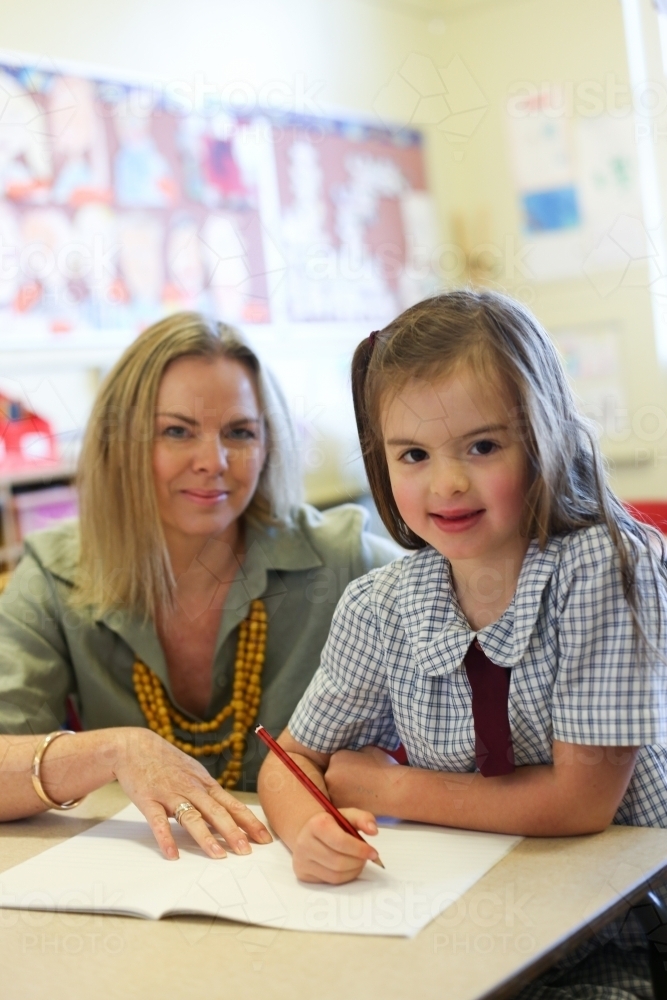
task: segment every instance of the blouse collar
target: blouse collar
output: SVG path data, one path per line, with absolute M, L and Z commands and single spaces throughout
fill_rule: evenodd
M 554 537 L 541 551 L 536 540 L 532 540 L 525 555 L 513 600 L 501 617 L 495 622 L 476 632 L 469 624 L 461 611 L 452 585 L 450 563 L 431 546 L 404 560 L 398 595 L 398 603 L 404 627 L 413 645 L 415 665 L 418 671 L 428 676 L 443 676 L 461 667 L 467 651 L 475 636 L 491 661 L 503 667 L 516 667 L 524 656 L 540 610 L 543 593 L 559 562 L 561 545 L 560 539 Z

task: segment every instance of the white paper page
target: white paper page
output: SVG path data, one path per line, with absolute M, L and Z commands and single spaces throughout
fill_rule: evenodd
M 295 930 L 411 937 L 464 893 L 517 844 L 521 838 L 402 823 L 385 825 L 373 841 L 386 867 L 368 864 L 357 881 L 344 886 L 309 885 L 298 882 L 293 872 L 290 853 L 279 840 L 269 845 L 254 845 L 250 856 L 211 860 L 173 823 L 181 857 L 177 862 L 164 860 L 140 811 L 132 804 L 114 817 L 0 875 L 0 906 L 8 908 L 116 913 L 155 918 L 175 913 L 208 915 L 247 923 Z M 252 808 L 264 820 L 261 808 Z

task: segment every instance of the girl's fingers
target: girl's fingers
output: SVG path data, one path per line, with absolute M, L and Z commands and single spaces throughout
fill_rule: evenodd
M 367 811 L 356 808 L 344 808 L 339 811 L 352 823 L 352 825 L 361 832 L 373 836 L 377 834 L 378 830 L 377 823 L 373 814 Z
M 152 802 L 145 808 L 141 808 L 150 826 L 157 843 L 165 858 L 173 861 L 179 857 L 178 849 L 172 834 L 171 828 L 167 814 L 163 806 L 156 802 Z
M 309 858 L 307 865 L 301 870 L 295 870 L 298 879 L 303 882 L 322 883 L 338 885 L 353 881 L 360 874 L 363 869 L 363 865 L 356 864 L 356 867 L 341 871 L 328 868 Z
M 326 813 L 322 813 L 310 819 L 310 829 L 314 838 L 335 852 L 359 860 L 375 860 L 377 853 L 374 847 L 363 840 L 352 836 L 340 827 L 333 817 Z M 356 826 L 354 819 L 347 814 L 361 811 L 357 810 L 346 810 L 346 817 Z

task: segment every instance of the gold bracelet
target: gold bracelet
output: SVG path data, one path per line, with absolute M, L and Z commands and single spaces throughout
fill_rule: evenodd
M 39 797 L 49 808 L 59 810 L 69 810 L 79 805 L 84 800 L 85 796 L 77 800 L 73 800 L 60 804 L 52 800 L 45 792 L 41 782 L 40 771 L 42 759 L 45 752 L 48 747 L 54 740 L 63 735 L 76 735 L 75 732 L 67 730 L 59 730 L 46 735 L 36 750 L 32 762 L 31 774 L 33 787 L 36 793 Z

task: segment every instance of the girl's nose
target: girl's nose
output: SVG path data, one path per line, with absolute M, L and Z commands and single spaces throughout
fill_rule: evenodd
M 469 481 L 464 463 L 453 459 L 444 459 L 434 467 L 434 473 L 431 482 L 431 492 L 443 498 L 448 498 L 457 494 L 465 493 L 469 487 Z
M 229 464 L 228 452 L 220 439 L 216 434 L 200 438 L 194 460 L 195 471 L 204 471 L 210 474 L 218 474 L 227 471 Z

